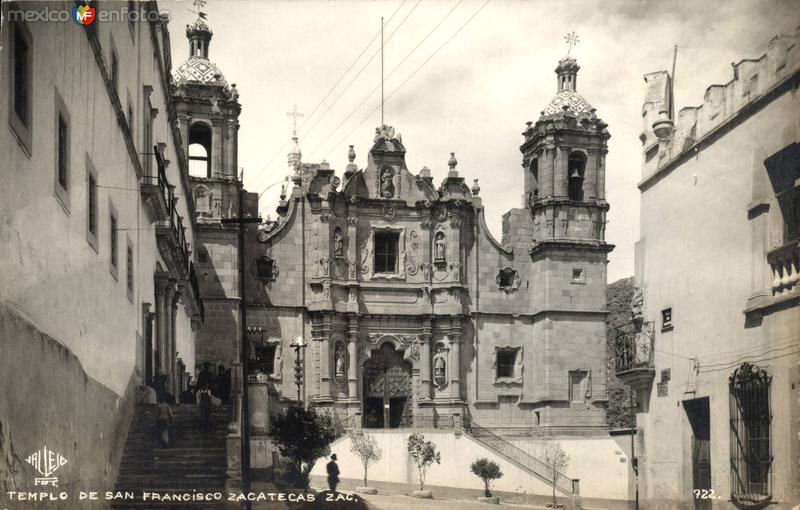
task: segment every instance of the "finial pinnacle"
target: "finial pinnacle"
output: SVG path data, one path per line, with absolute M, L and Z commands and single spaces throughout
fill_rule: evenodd
M 568 57 L 573 47 L 578 44 L 579 40 L 579 36 L 573 31 L 569 33 L 564 38 L 568 45 L 567 57 Z
M 453 152 L 450 153 L 450 158 L 448 161 L 448 165 L 450 169 L 450 171 L 455 171 L 455 169 L 457 165 L 457 161 Z
M 354 150 L 354 145 L 349 145 L 348 158 L 349 163 L 353 163 L 356 156 L 356 154 Z

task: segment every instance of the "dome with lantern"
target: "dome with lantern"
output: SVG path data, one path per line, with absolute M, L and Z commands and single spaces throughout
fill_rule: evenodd
M 205 13 L 199 11 L 196 20 L 186 27 L 186 35 L 190 43 L 190 57 L 172 72 L 172 77 L 176 85 L 195 84 L 217 86 L 227 89 L 228 84 L 218 66 L 208 59 L 209 45 L 213 32 L 207 22 Z
M 580 114 L 585 114 L 589 115 L 593 114 L 594 110 L 590 103 L 576 91 L 576 85 L 577 73 L 580 68 L 575 58 L 567 56 L 560 60 L 555 71 L 558 76 L 558 92 L 543 110 L 541 115 L 546 116 L 558 115 L 567 112 L 577 115 Z

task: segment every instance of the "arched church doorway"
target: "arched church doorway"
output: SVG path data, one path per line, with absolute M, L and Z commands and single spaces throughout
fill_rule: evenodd
M 403 353 L 396 350 L 392 344 L 387 342 L 382 345 L 380 349 L 374 351 L 369 359 L 365 362 L 363 370 L 363 395 L 364 401 L 363 424 L 364 428 L 402 428 L 411 426 L 412 389 L 411 364 L 403 359 Z

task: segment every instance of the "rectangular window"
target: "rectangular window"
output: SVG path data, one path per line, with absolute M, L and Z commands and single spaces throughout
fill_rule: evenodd
M 98 203 L 97 174 L 92 164 L 87 158 L 86 197 L 86 214 L 87 240 L 94 250 L 98 252 Z
M 20 29 L 14 31 L 14 110 L 17 116 L 24 126 L 29 127 L 29 120 L 28 99 L 30 92 L 28 79 L 29 53 L 30 49 Z
M 110 242 L 110 262 L 112 274 L 116 277 L 118 273 L 118 224 L 116 211 L 110 203 L 110 212 L 109 216 L 110 220 L 109 224 Z
M 71 136 L 70 129 L 70 117 L 66 107 L 57 89 L 54 93 L 55 118 L 54 121 L 55 125 L 54 156 L 54 190 L 56 198 L 67 213 L 69 213 L 70 207 L 70 187 L 71 183 L 70 166 L 70 159 L 71 155 L 70 140 Z
M 586 399 L 586 387 L 587 371 L 576 370 L 578 371 L 569 371 L 569 401 L 575 403 L 583 403 Z
M 669 307 L 662 310 L 661 312 L 662 326 L 662 330 L 672 329 L 673 325 L 673 316 L 672 309 L 673 308 Z
M 128 25 L 132 35 L 133 35 L 134 25 L 138 15 L 138 0 L 128 0 L 127 5 L 128 3 L 128 8 L 127 17 Z
M 58 146 L 57 151 L 57 177 L 59 185 L 66 190 L 68 183 L 68 127 L 63 115 L 59 113 L 58 118 L 58 129 L 57 142 Z
M 586 283 L 585 273 L 583 268 L 573 268 L 572 273 L 572 278 L 571 283 Z
M 116 51 L 114 48 L 112 42 L 111 61 L 110 77 L 112 84 L 112 86 L 115 91 L 118 91 L 118 59 Z
M 127 107 L 127 121 L 129 129 L 131 130 L 131 134 L 133 135 L 133 131 L 134 127 L 133 122 L 133 108 L 129 97 Z
M 398 271 L 397 267 L 399 240 L 399 232 L 376 232 L 374 237 L 375 249 L 375 273 L 394 273 Z
M 275 370 L 275 357 L 277 344 L 272 343 L 265 345 L 260 345 L 255 347 L 255 355 L 256 359 L 254 364 L 254 368 L 264 374 L 269 375 L 274 374 Z
M 32 40 L 31 35 L 26 26 L 20 22 L 11 22 L 9 26 L 11 30 L 10 35 L 10 42 L 8 68 L 10 72 L 8 94 L 9 108 L 9 124 L 21 145 L 29 156 L 31 152 L 32 96 Z
M 134 278 L 134 273 L 133 248 L 130 240 L 127 241 L 126 264 L 126 285 L 128 298 L 133 302 Z
M 800 143 L 795 142 L 788 145 L 767 158 L 764 162 L 778 205 L 778 213 L 783 221 L 783 245 L 800 239 L 800 167 L 796 164 L 800 156 Z
M 519 351 L 515 349 L 497 350 L 496 373 L 496 378 L 511 378 L 515 377 L 515 372 L 516 358 Z

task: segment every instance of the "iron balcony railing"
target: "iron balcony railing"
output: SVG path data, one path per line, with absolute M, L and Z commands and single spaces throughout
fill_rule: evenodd
M 159 146 L 154 146 L 154 152 L 157 164 L 157 170 L 155 175 L 144 175 L 143 179 L 146 184 L 154 185 L 158 187 L 164 199 L 165 203 L 169 204 L 170 194 L 169 187 L 169 183 L 166 176 L 165 165 L 163 158 L 158 147 Z
M 616 375 L 636 370 L 654 370 L 654 333 L 651 323 L 644 323 L 640 331 L 630 331 L 616 330 L 615 345 L 614 343 L 615 355 Z
M 542 479 L 553 482 L 553 474 L 555 474 L 555 487 L 561 492 L 568 495 L 579 495 L 579 480 L 570 478 L 559 472 L 554 473 L 547 463 L 533 456 L 473 421 L 469 421 L 464 429 L 468 434 L 483 444 Z

